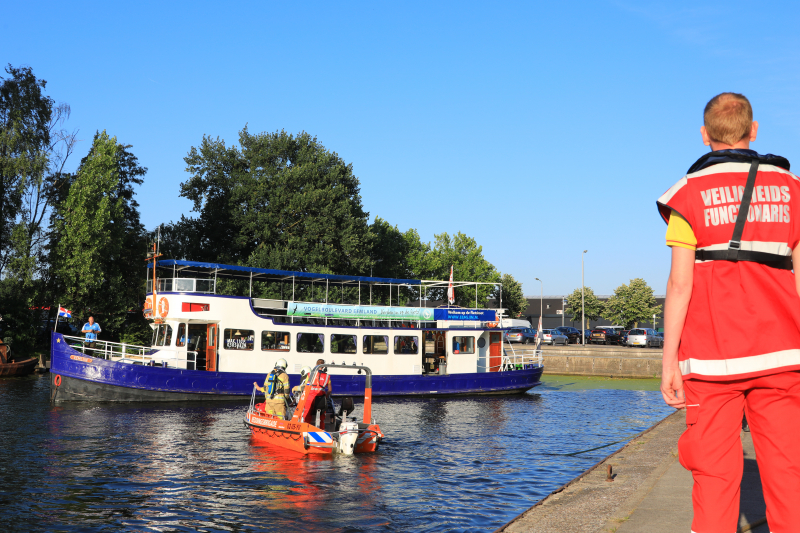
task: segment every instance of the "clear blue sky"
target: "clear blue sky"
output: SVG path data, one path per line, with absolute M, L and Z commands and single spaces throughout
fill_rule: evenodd
M 720 91 L 742 92 L 751 99 L 760 128 L 755 150 L 783 155 L 800 168 L 800 50 L 797 3 L 689 2 L 455 2 L 380 3 L 284 2 L 138 2 L 132 3 L 8 2 L 0 22 L 0 62 L 31 66 L 37 76 L 48 81 L 47 94 L 73 108 L 68 126 L 79 130 L 82 144 L 72 162 L 73 169 L 88 149 L 94 132 L 104 129 L 128 145 L 149 171 L 137 197 L 148 229 L 190 213 L 191 203 L 179 197 L 179 184 L 187 178 L 183 156 L 207 134 L 234 144 L 246 123 L 251 132 L 306 130 L 352 165 L 361 182 L 364 208 L 404 230 L 414 227 L 427 242 L 440 232 L 461 232 L 476 238 L 489 262 L 523 282 L 526 295 L 539 295 L 541 277 L 545 294 L 566 294 L 581 285 L 581 251 L 586 248 L 586 284 L 602 295 L 635 277 L 643 277 L 659 295 L 664 293 L 670 257 L 654 202 L 706 149 L 699 139 L 703 105 Z

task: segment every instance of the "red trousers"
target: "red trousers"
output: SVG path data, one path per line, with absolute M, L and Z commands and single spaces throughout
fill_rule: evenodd
M 682 465 L 693 473 L 694 484 L 692 493 L 694 514 L 692 529 L 693 533 L 735 533 L 738 525 L 741 478 L 743 471 L 743 452 L 740 437 L 742 416 L 745 412 L 754 443 L 767 509 L 767 520 L 771 533 L 800 533 L 800 372 L 785 372 L 771 375 L 734 381 L 715 382 L 690 379 L 684 382 L 687 408 L 687 429 L 679 440 L 679 458 Z

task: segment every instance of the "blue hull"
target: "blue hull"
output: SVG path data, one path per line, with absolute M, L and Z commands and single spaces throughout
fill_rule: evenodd
M 68 346 L 61 334 L 53 333 L 51 347 L 51 394 L 55 400 L 126 401 L 228 400 L 251 397 L 254 382 L 262 383 L 265 377 L 263 373 L 214 372 L 153 367 L 114 362 L 87 356 Z M 373 375 L 373 396 L 404 396 L 503 394 L 522 393 L 540 384 L 543 366 L 528 368 L 514 371 L 444 375 Z M 333 380 L 335 396 L 364 396 L 365 375 L 335 375 Z M 299 385 L 300 375 L 290 375 L 291 386 Z

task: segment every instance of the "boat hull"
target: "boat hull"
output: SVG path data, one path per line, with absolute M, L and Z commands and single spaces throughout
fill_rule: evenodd
M 0 365 L 0 377 L 7 377 L 24 376 L 33 373 L 38 362 L 38 358 L 31 358 L 23 361 L 1 364 Z
M 109 361 L 84 355 L 67 345 L 61 334 L 53 333 L 51 357 L 51 395 L 57 401 L 116 401 L 127 402 L 215 400 L 250 399 L 254 382 L 262 383 L 265 377 L 263 373 L 215 372 L 144 366 Z M 505 394 L 523 393 L 540 384 L 543 366 L 530 365 L 530 367 L 514 371 L 439 375 L 372 375 L 372 396 L 419 396 Z M 333 377 L 333 395 L 363 397 L 365 385 L 365 375 L 335 375 Z M 300 375 L 290 375 L 290 386 L 299 385 Z

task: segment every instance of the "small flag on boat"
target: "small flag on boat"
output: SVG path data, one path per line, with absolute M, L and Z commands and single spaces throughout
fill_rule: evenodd
M 448 301 L 450 305 L 453 305 L 455 301 L 453 285 L 453 265 L 451 265 L 451 269 L 449 281 L 448 294 L 447 292 L 448 297 Z
M 540 349 L 542 342 L 542 337 L 543 333 L 542 326 L 542 318 L 540 315 L 538 323 L 538 329 L 536 337 L 536 350 Z
M 61 317 L 71 317 L 71 311 L 65 308 L 59 306 L 58 311 L 58 316 Z

